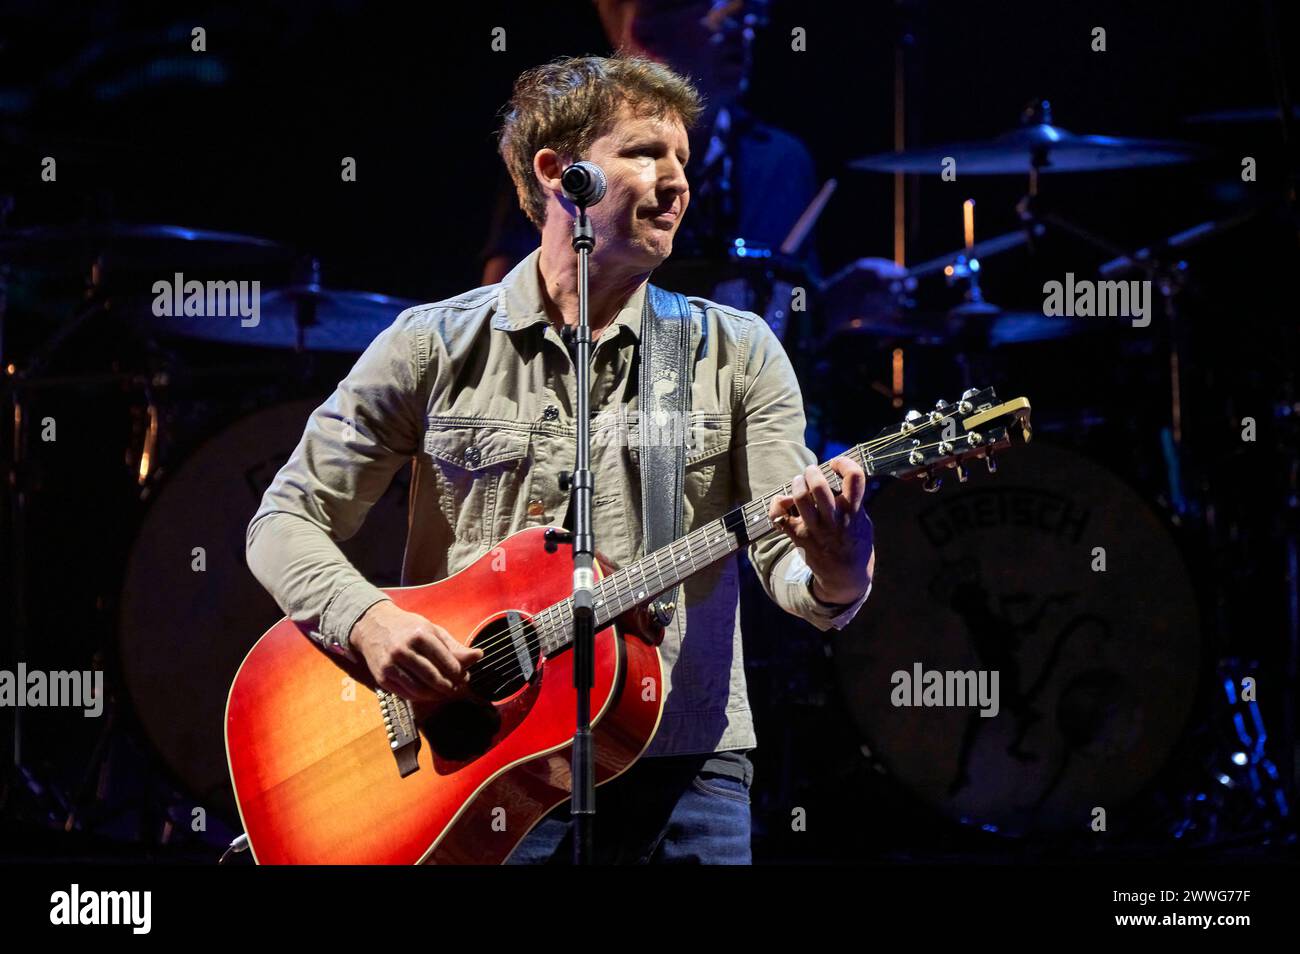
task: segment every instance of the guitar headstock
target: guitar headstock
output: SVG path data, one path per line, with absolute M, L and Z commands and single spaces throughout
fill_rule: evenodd
M 931 492 L 938 490 L 946 470 L 953 470 L 961 483 L 968 478 L 967 463 L 972 460 L 984 460 L 990 472 L 996 472 L 995 452 L 1011 446 L 1018 439 L 1026 444 L 1031 438 L 1029 400 L 1023 397 L 999 402 L 993 388 L 970 388 L 956 404 L 940 400 L 930 412 L 909 411 L 900 426 L 883 430 L 875 439 L 856 446 L 852 452 L 864 465 L 868 476 L 886 474 L 901 478 L 922 478 L 924 489 Z

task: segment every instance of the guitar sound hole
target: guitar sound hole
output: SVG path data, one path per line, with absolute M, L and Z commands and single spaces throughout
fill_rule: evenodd
M 484 651 L 484 656 L 470 667 L 470 687 L 474 694 L 487 701 L 499 701 L 516 693 L 531 681 L 537 671 L 540 661 L 540 636 L 532 622 L 512 612 L 488 623 L 474 639 L 471 645 Z
M 540 636 L 532 623 L 514 611 L 486 624 L 470 645 L 484 650 L 484 656 L 469 668 L 471 697 L 456 699 L 440 706 L 423 721 L 422 729 L 436 756 L 453 761 L 467 761 L 487 751 L 501 726 L 501 717 L 493 703 L 509 697 L 525 687 L 537 673 L 540 659 Z

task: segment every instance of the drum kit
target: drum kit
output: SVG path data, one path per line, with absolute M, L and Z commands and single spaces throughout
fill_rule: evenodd
M 0 215 L 0 358 L 6 401 L 14 652 L 24 659 L 53 625 L 100 633 L 93 648 L 126 694 L 120 702 L 189 797 L 233 819 L 221 730 L 226 690 L 248 646 L 237 641 L 270 626 L 281 614 L 243 564 L 244 530 L 268 483 L 296 445 L 306 418 L 355 356 L 411 302 L 377 293 L 331 289 L 314 260 L 272 239 L 169 225 L 110 223 L 5 229 Z M 872 489 L 878 540 L 893 541 L 868 610 L 833 641 L 833 683 L 865 757 L 941 817 L 1016 838 L 1076 829 L 1092 805 L 1124 803 L 1146 787 L 1185 731 L 1205 668 L 1194 587 L 1170 528 L 1177 485 L 1156 505 L 1078 450 L 1047 446 L 1013 461 L 995 485 L 973 481 L 933 498 L 903 486 Z M 1136 271 L 1154 281 L 1167 319 L 1156 373 L 1169 441 L 1155 472 L 1177 474 L 1180 413 L 1178 299 L 1186 266 L 1175 252 L 1247 221 L 1252 213 L 1195 227 L 1144 250 L 1123 250 L 1048 209 L 1040 194 L 1041 176 L 1187 163 L 1205 154 L 1188 143 L 1075 134 L 1055 126 L 1041 103 L 1016 130 L 994 139 L 871 156 L 849 164 L 857 172 L 938 174 L 951 162 L 961 177 L 1025 175 L 1029 182 L 1013 233 L 975 240 L 972 202 L 963 207 L 967 241 L 961 250 L 907 267 L 861 258 L 825 280 L 809 273 L 796 254 L 835 186 L 829 183 L 788 241 L 774 250 L 736 239 L 724 261 L 675 261 L 655 280 L 761 314 L 784 340 L 806 386 L 814 449 L 826 457 L 868 420 L 891 420 L 912 399 L 988 382 L 1034 395 L 1039 433 L 1078 437 L 1127 411 L 1106 402 L 1107 387 L 1062 379 L 1061 367 L 1116 366 L 1118 325 L 998 308 L 985 299 L 979 283 L 987 261 L 1065 233 L 1111 255 L 1099 278 Z M 889 675 L 919 662 L 932 669 L 999 669 L 1003 711 L 994 719 L 969 719 L 964 711 L 891 709 Z M 217 269 L 225 277 L 257 279 L 264 286 L 257 322 L 156 313 L 150 280 Z M 377 585 L 399 584 L 407 489 L 400 478 L 343 551 Z M 777 706 L 830 708 L 826 692 L 788 674 L 809 671 L 795 641 L 782 639 L 752 656 L 751 692 Z M 30 271 L 90 278 L 75 304 L 57 321 L 24 290 L 23 277 Z M 57 807 L 69 829 L 90 824 L 90 805 L 64 799 Z M 916 305 L 929 285 L 954 299 L 938 310 Z M 791 752 L 794 718 L 763 746 Z M 1088 572 L 1095 547 L 1106 550 L 1110 572 Z M 67 609 L 68 592 L 86 596 L 87 613 Z M 24 726 L 18 722 L 14 755 L 23 765 Z M 830 403 L 817 383 L 833 383 L 840 398 Z M 811 296 L 803 309 L 791 304 L 800 289 Z
M 1052 124 L 1047 102 L 1027 108 L 1019 128 L 995 138 L 868 156 L 848 165 L 867 173 L 1026 177 L 1029 186 L 1016 207 L 1019 230 L 976 242 L 971 201 L 964 203 L 965 248 L 906 268 L 876 259 L 859 259 L 815 286 L 821 322 L 787 344 L 805 382 L 811 436 L 830 457 L 864 417 L 876 420 L 950 386 L 986 382 L 1033 396 L 1039 441 L 991 482 L 958 484 L 932 497 L 900 484 L 871 485 L 867 502 L 882 550 L 882 571 L 868 607 L 841 633 L 773 636 L 747 653 L 752 692 L 781 717 L 760 737 L 787 760 L 823 769 L 798 795 L 788 774 L 774 786 L 773 808 L 848 785 L 857 794 L 831 799 L 836 813 L 874 801 L 884 804 L 880 779 L 913 807 L 918 829 L 932 830 L 937 819 L 957 823 L 929 849 L 937 854 L 972 832 L 997 844 L 1086 844 L 1095 806 L 1123 807 L 1129 834 L 1165 844 L 1243 833 L 1266 837 L 1287 824 L 1286 788 L 1263 745 L 1223 742 L 1230 732 L 1202 730 L 1206 724 L 1241 725 L 1240 698 L 1223 705 L 1224 672 L 1242 665 L 1213 661 L 1187 556 L 1206 547 L 1213 490 L 1191 480 L 1197 457 L 1183 440 L 1188 387 L 1180 380 L 1190 329 L 1181 304 L 1189 270 L 1182 249 L 1249 223 L 1264 210 L 1252 208 L 1180 231 L 1145 249 L 1125 249 L 1058 214 L 1046 203 L 1043 175 L 1099 173 L 1193 162 L 1209 154 L 1191 143 L 1075 134 Z M 1056 237 L 1082 243 L 1108 259 L 1096 268 L 1096 281 L 1138 277 L 1150 281 L 1158 320 L 1148 333 L 1126 334 L 1130 322 L 1053 317 L 1045 309 L 1002 309 L 985 299 L 979 283 L 996 257 L 1015 249 L 1039 250 Z M 962 708 L 898 708 L 891 700 L 891 677 L 916 666 L 948 672 L 999 671 L 1002 711 L 992 719 Z M 1191 734 L 1219 740 L 1193 756 L 1206 769 L 1138 833 L 1133 805 L 1169 779 L 1169 765 Z M 868 772 L 852 772 L 830 743 L 846 720 Z M 840 837 L 850 855 L 880 845 Z M 819 651 L 824 650 L 829 668 L 808 679 Z M 991 849 L 987 842 L 962 842 L 974 854 Z M 1230 818 L 1234 798 L 1252 809 Z M 908 841 L 900 856 L 924 856 Z
M 239 640 L 266 629 L 282 614 L 244 565 L 244 534 L 264 490 L 296 445 L 308 416 L 359 353 L 413 301 L 376 293 L 335 289 L 322 284 L 319 263 L 270 238 L 167 225 L 110 222 L 0 230 L 1 301 L 10 305 L 0 313 L 8 428 L 10 557 L 14 572 L 12 651 L 19 660 L 55 644 L 65 647 L 58 659 L 88 652 L 109 671 L 110 706 L 121 705 L 185 792 L 209 810 L 233 819 L 222 733 L 226 688 L 249 646 Z M 256 321 L 231 316 L 158 313 L 153 281 L 214 274 L 258 283 Z M 404 474 L 376 506 L 362 532 L 340 546 L 367 575 L 382 585 L 398 585 L 407 512 Z M 20 711 L 14 753 L 27 790 L 43 793 L 44 810 L 69 829 L 91 825 L 103 809 L 31 774 L 37 758 Z M 73 276 L 89 274 L 82 297 L 60 319 L 40 293 L 40 276 Z M 96 771 L 107 777 L 116 739 L 96 747 Z M 105 719 L 105 733 L 117 732 L 124 719 Z M 90 641 L 71 639 L 72 632 L 95 633 Z

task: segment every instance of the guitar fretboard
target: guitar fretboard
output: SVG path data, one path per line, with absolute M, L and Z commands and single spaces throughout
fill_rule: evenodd
M 760 497 L 744 504 L 602 579 L 594 588 L 597 631 L 623 613 L 674 587 L 697 572 L 777 530 L 767 513 L 774 497 L 791 494 L 792 484 L 788 483 Z M 572 641 L 573 623 L 572 599 L 567 597 L 532 618 L 544 654 L 555 654 Z M 842 480 L 827 462 L 819 465 L 832 491 L 837 494 L 842 488 Z M 858 445 L 840 456 L 852 456 L 870 476 L 874 470 L 863 457 L 862 446 Z

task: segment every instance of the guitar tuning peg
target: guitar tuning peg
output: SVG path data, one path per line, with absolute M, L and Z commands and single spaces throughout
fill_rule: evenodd
M 935 406 L 935 410 L 940 411 L 945 411 L 951 406 L 945 399 L 941 399 L 936 402 Z
M 922 483 L 922 489 L 928 493 L 934 493 L 938 491 L 942 485 L 942 477 L 936 477 L 933 473 L 927 472 L 926 476 Z
M 979 394 L 979 390 L 973 387 L 965 390 L 961 397 L 961 401 L 969 401 Z
M 954 468 L 956 476 L 959 483 L 964 483 L 968 481 L 969 477 L 969 472 L 966 466 L 961 463 L 954 464 Z
M 986 466 L 989 473 L 997 473 L 997 463 L 991 450 L 985 458 Z

